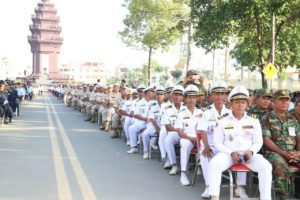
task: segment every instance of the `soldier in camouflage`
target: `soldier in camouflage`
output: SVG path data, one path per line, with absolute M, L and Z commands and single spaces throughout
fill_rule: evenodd
M 252 115 L 256 115 L 259 120 L 261 120 L 264 115 L 269 112 L 268 111 L 269 105 L 271 102 L 272 94 L 267 90 L 262 88 L 257 90 L 256 89 L 255 98 L 256 96 L 255 103 L 251 106 L 249 107 L 248 113 Z
M 299 124 L 293 115 L 288 113 L 288 109 L 290 101 L 290 94 L 288 90 L 279 90 L 274 93 L 274 97 L 273 101 L 274 105 L 274 110 L 266 114 L 261 121 L 264 139 L 264 143 L 266 148 L 266 152 L 265 157 L 270 161 L 273 166 L 273 173 L 275 185 L 275 190 L 280 200 L 284 200 L 288 198 L 288 196 L 290 189 L 290 183 L 292 171 L 289 167 L 289 165 L 295 165 L 300 167 L 300 128 Z

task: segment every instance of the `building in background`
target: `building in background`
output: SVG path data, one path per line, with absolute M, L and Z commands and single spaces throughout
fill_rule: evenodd
M 63 64 L 59 69 L 60 74 L 65 78 L 71 80 L 69 81 L 88 83 L 96 83 L 99 78 L 103 84 L 105 84 L 107 80 L 111 75 L 107 69 L 105 67 L 103 62 L 72 62 L 67 64 Z

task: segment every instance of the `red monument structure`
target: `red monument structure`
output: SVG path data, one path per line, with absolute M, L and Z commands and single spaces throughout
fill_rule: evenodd
M 58 73 L 58 56 L 60 52 L 60 47 L 63 43 L 63 39 L 60 35 L 62 29 L 59 25 L 60 18 L 56 15 L 58 10 L 54 7 L 54 4 L 48 0 L 42 0 L 36 5 L 39 6 L 35 8 L 35 14 L 32 15 L 33 24 L 29 27 L 32 34 L 28 37 L 28 41 L 31 47 L 31 51 L 33 55 L 33 70 L 30 78 L 35 80 L 35 81 L 43 79 L 52 79 L 50 80 L 60 79 L 60 75 Z

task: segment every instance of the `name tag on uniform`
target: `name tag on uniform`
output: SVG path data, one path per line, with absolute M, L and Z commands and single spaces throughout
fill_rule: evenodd
M 296 136 L 295 129 L 295 127 L 290 127 L 288 128 L 289 136 Z

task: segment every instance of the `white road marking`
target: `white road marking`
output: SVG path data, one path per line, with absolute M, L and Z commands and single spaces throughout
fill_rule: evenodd
M 97 199 L 95 194 L 81 165 L 78 159 L 71 159 L 70 162 L 74 172 L 77 182 L 79 186 L 84 199 L 87 200 L 95 200 Z M 50 103 L 49 103 L 58 126 L 58 129 L 61 134 L 63 144 L 64 144 L 68 157 L 77 158 L 78 158 L 72 145 L 68 136 L 67 135 L 63 125 L 54 107 L 51 103 L 52 103 L 51 100 L 48 95 L 46 97 Z
M 50 139 L 52 147 L 53 158 L 55 170 L 56 180 L 57 184 L 58 196 L 60 200 L 70 200 L 72 199 L 72 195 L 68 180 L 65 169 L 63 161 L 61 158 L 63 157 L 61 153 L 55 129 L 51 128 L 54 126 L 53 119 L 50 113 L 50 109 L 48 105 L 46 106 L 48 121 L 49 125 Z M 47 102 L 48 97 L 45 101 Z

